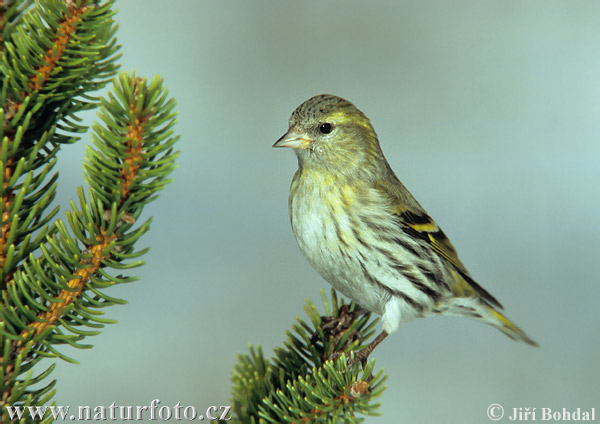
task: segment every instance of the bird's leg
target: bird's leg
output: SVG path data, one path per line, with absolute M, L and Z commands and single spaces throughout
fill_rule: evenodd
M 372 352 L 388 335 L 387 331 L 383 330 L 372 342 L 363 349 L 359 351 L 354 355 L 354 359 L 348 363 L 349 367 L 353 365 L 358 362 L 360 362 L 364 370 L 367 360 L 369 356 Z

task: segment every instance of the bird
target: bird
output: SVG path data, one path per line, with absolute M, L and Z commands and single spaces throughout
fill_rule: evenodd
M 387 336 L 397 331 L 401 324 L 417 318 L 439 315 L 467 317 L 493 326 L 512 339 L 537 347 L 536 342 L 500 312 L 503 308 L 499 301 L 476 282 L 458 256 L 456 249 L 442 230 L 396 176 L 382 152 L 378 137 L 369 119 L 351 102 L 335 95 L 319 94 L 303 102 L 291 114 L 288 131 L 272 145 L 294 149 L 299 166 L 292 179 L 288 203 L 291 226 L 300 250 L 313 268 L 336 289 L 365 309 L 381 316 L 382 330 L 373 341 L 357 353 L 355 361 L 364 361 Z

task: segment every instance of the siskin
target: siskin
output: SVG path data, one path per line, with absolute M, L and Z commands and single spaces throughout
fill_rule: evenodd
M 399 180 L 384 157 L 376 134 L 368 118 L 349 101 L 333 95 L 317 95 L 302 103 L 291 115 L 288 130 L 273 146 L 295 149 L 298 160 L 298 169 L 290 186 L 289 210 L 293 231 L 301 251 L 316 271 L 336 289 L 366 309 L 382 316 L 383 331 L 354 358 L 364 361 L 376 346 L 403 323 L 419 317 L 442 315 L 467 317 L 492 325 L 514 340 L 519 340 L 535 346 L 535 342 L 500 312 L 502 305 L 473 279 L 459 258 L 455 249 L 444 233 Z

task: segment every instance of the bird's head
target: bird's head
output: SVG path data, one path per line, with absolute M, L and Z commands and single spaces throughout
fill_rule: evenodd
M 383 157 L 376 134 L 368 118 L 350 102 L 337 96 L 323 94 L 312 97 L 297 107 L 291 116 L 288 131 L 272 147 L 288 147 L 296 150 L 300 167 L 313 168 L 319 170 L 325 170 L 332 173 L 340 173 L 351 172 L 369 165 Z

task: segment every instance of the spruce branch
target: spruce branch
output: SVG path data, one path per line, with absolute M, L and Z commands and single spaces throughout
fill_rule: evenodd
M 348 367 L 348 360 L 354 358 L 354 352 L 365 347 L 364 341 L 374 334 L 377 319 L 371 320 L 370 314 L 353 303 L 347 304 L 338 299 L 336 292 L 332 289 L 331 304 L 321 290 L 325 316 L 320 316 L 312 303 L 308 301 L 305 307 L 310 323 L 298 318 L 282 347 L 275 349 L 275 357 L 271 360 L 265 358 L 261 348 L 250 347 L 249 354 L 239 355 L 232 377 L 232 409 L 240 423 L 357 423 L 365 420 L 358 415 L 376 415 L 378 406 L 374 401 L 385 389 L 383 385 L 386 378 L 381 370 L 373 377 L 374 361 L 367 363 L 362 371 L 359 363 Z
M 135 247 L 141 236 L 149 230 L 151 219 L 139 222 L 142 211 L 168 183 L 178 153 L 174 149 L 175 100 L 169 97 L 160 77 L 149 81 L 132 73 L 120 74 L 107 98 L 99 99 L 92 94 L 107 84 L 116 72 L 117 49 L 111 0 L 102 3 L 84 0 L 0 1 L 2 45 L 0 63 L 2 86 L 0 101 L 1 138 L 0 161 L 1 210 L 0 259 L 2 297 L 0 301 L 0 409 L 0 422 L 8 421 L 6 406 L 39 406 L 52 400 L 55 381 L 46 381 L 54 366 L 41 371 L 36 368 L 43 358 L 60 358 L 72 362 L 60 349 L 60 345 L 89 348 L 82 340 L 99 333 L 99 329 L 113 321 L 102 316 L 104 306 L 126 303 L 105 293 L 112 285 L 134 281 L 136 277 L 122 274 L 144 263 L 140 258 L 147 250 Z M 77 113 L 98 106 L 100 122 L 92 125 L 92 146 L 87 146 L 83 167 L 89 190 L 78 189 L 77 203 L 73 202 L 64 220 L 53 220 L 59 208 L 48 210 L 56 192 L 57 173 L 53 170 L 61 144 L 77 142 L 79 133 L 89 130 L 80 123 Z M 51 422 L 47 415 L 41 422 Z
M 2 125 L 0 135 L 2 146 L 0 159 L 2 168 L 1 181 L 2 185 L 0 239 L 0 263 L 3 289 L 12 278 L 14 272 L 28 253 L 37 249 L 44 238 L 52 231 L 50 227 L 44 227 L 58 212 L 57 208 L 46 211 L 56 194 L 56 173 L 50 181 L 44 181 L 55 165 L 54 159 L 61 144 L 76 142 L 76 135 L 88 129 L 75 123 L 76 113 L 96 106 L 97 99 L 84 95 L 103 88 L 116 71 L 117 47 L 114 35 L 116 27 L 112 19 L 111 2 L 96 6 L 87 1 L 67 2 L 40 0 L 34 7 L 24 11 L 25 3 L 13 2 L 10 15 L 20 23 L 10 31 L 10 38 L 6 39 L 0 60 L 0 73 L 2 77 L 1 109 Z M 39 229 L 42 235 L 32 239 L 33 233 Z M 17 250 L 11 251 L 11 245 L 22 247 Z M 22 206 L 30 205 L 30 209 L 21 210 Z
M 121 74 L 115 85 L 115 94 L 102 101 L 100 116 L 105 125 L 94 124 L 93 147 L 86 149 L 85 176 L 91 187 L 87 196 L 79 189 L 79 205 L 72 204 L 67 216 L 68 227 L 59 219 L 54 226 L 56 230 L 41 246 L 42 257 L 36 258 L 32 253 L 15 275 L 14 285 L 22 290 L 8 290 L 3 300 L 3 324 L 0 331 L 6 338 L 8 356 L 15 361 L 15 366 L 9 362 L 5 368 L 4 385 L 10 387 L 24 385 L 15 379 L 43 357 L 56 357 L 75 362 L 58 350 L 54 345 L 66 344 L 81 348 L 90 347 L 80 343 L 85 337 L 99 333 L 96 329 L 111 321 L 101 317 L 104 306 L 125 302 L 104 294 L 104 289 L 115 284 L 133 281 L 134 277 L 111 275 L 106 271 L 111 268 L 120 271 L 141 265 L 143 261 L 135 260 L 148 250 L 135 251 L 134 244 L 149 229 L 150 219 L 137 226 L 137 220 L 143 209 L 169 181 L 167 177 L 174 168 L 174 161 L 178 154 L 171 149 L 178 137 L 173 137 L 172 127 L 175 121 L 174 100 L 168 98 L 160 79 L 156 78 L 149 83 L 133 74 Z M 17 404 L 20 399 L 15 399 L 11 392 L 4 390 L 5 404 Z M 36 392 L 36 404 L 41 401 L 40 395 L 47 395 L 52 386 L 47 386 L 42 392 Z

